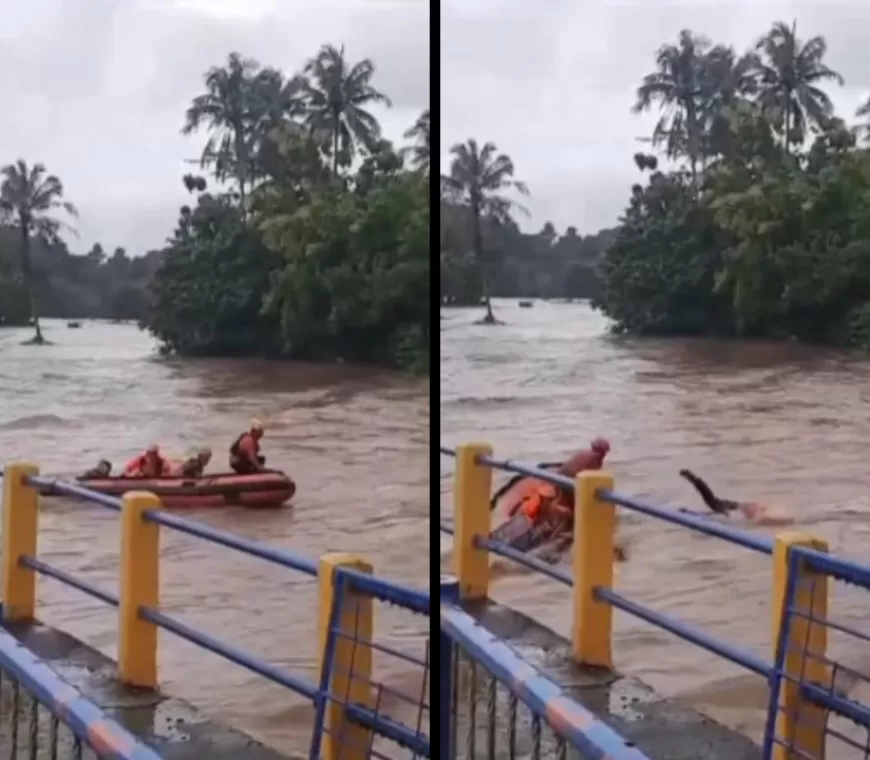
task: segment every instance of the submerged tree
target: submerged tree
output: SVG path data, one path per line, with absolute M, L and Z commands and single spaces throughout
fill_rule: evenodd
M 77 212 L 73 204 L 63 200 L 64 192 L 63 184 L 57 176 L 48 174 L 45 165 L 38 163 L 30 167 L 20 158 L 15 164 L 5 166 L 0 172 L 0 211 L 18 228 L 20 243 L 20 267 L 29 302 L 29 312 L 35 328 L 34 343 L 44 344 L 33 291 L 33 277 L 30 251 L 32 238 L 36 237 L 50 243 L 57 242 L 59 231 L 68 225 L 53 215 L 60 210 L 71 217 L 77 217 Z
M 505 191 L 513 190 L 523 195 L 529 194 L 526 185 L 514 178 L 515 170 L 513 162 L 509 156 L 498 152 L 496 145 L 488 141 L 481 148 L 475 139 L 469 139 L 466 143 L 454 145 L 451 149 L 452 159 L 449 174 L 441 178 L 442 191 L 449 201 L 464 208 L 469 213 L 472 230 L 472 245 L 475 259 L 480 270 L 483 294 L 486 310 L 485 323 L 496 323 L 491 304 L 490 273 L 483 239 L 482 224 L 484 220 L 500 225 L 509 222 L 514 209 L 526 212 L 525 208 L 504 195 Z

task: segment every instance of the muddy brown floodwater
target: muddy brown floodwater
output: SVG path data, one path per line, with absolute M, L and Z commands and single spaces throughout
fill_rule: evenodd
M 63 323 L 47 322 L 45 334 L 56 345 L 41 347 L 19 345 L 29 331 L 0 329 L 0 461 L 33 460 L 47 473 L 76 473 L 104 456 L 119 465 L 152 440 L 172 454 L 208 442 L 216 451 L 213 468 L 225 468 L 225 449 L 255 415 L 268 426 L 263 448 L 271 466 L 288 471 L 299 487 L 291 509 L 257 512 L 234 508 L 184 512 L 214 526 L 315 557 L 327 551 L 353 552 L 371 560 L 378 575 L 424 587 L 429 577 L 429 383 L 399 375 L 345 367 L 242 361 L 168 361 L 155 358 L 153 341 L 134 326 L 85 322 L 80 330 L 68 330 Z M 304 677 L 315 679 L 316 596 L 314 579 L 164 529 L 162 540 L 162 607 L 175 616 Z M 284 751 L 307 749 L 311 712 L 304 700 L 162 631 L 160 639 L 160 679 L 170 692 Z M 117 590 L 119 537 L 117 515 L 85 504 L 53 499 L 44 503 L 40 535 L 40 557 L 107 589 Z M 102 604 L 49 580 L 38 587 L 39 617 L 115 656 L 116 615 Z M 377 611 L 376 628 L 382 640 L 422 657 L 429 622 L 387 609 Z M 419 674 L 394 660 L 381 662 L 383 680 L 400 689 L 419 680 Z
M 446 444 L 483 440 L 492 443 L 497 454 L 542 462 L 584 445 L 595 435 L 607 435 L 613 447 L 608 461 L 619 491 L 664 504 L 703 508 L 696 493 L 677 474 L 685 466 L 708 478 L 715 491 L 728 498 L 767 501 L 793 512 L 798 528 L 827 539 L 832 550 L 870 562 L 870 473 L 867 465 L 870 446 L 870 363 L 821 349 L 799 345 L 698 340 L 640 340 L 609 337 L 605 320 L 586 305 L 538 303 L 530 310 L 506 302 L 497 305 L 496 315 L 507 323 L 498 327 L 476 326 L 477 311 L 443 310 L 441 326 L 441 441 Z M 622 530 L 629 543 L 630 561 L 618 567 L 616 584 L 627 597 L 686 621 L 771 661 L 771 564 L 767 557 L 651 519 L 622 514 Z M 671 635 L 625 615 L 615 613 L 615 657 L 618 668 L 642 678 L 661 693 L 686 701 L 757 738 L 763 725 L 767 689 L 760 679 Z M 514 571 L 501 573 L 491 593 L 567 635 L 571 610 L 565 588 L 540 577 Z M 870 633 L 870 593 L 836 586 L 831 607 L 832 616 Z M 833 634 L 830 646 L 838 660 L 870 674 L 870 645 Z M 441 457 L 441 506 L 450 511 L 453 462 Z M 442 565 L 448 565 L 450 540 L 442 536 Z M 865 687 L 850 696 L 870 702 Z

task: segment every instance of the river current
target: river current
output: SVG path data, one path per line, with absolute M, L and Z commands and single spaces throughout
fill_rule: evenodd
M 215 451 L 214 470 L 226 470 L 226 449 L 254 415 L 266 422 L 264 449 L 270 464 L 295 478 L 298 490 L 291 509 L 252 512 L 240 508 L 189 510 L 183 514 L 237 534 L 316 557 L 327 551 L 351 552 L 370 559 L 379 575 L 423 587 L 429 580 L 429 383 L 397 374 L 341 366 L 231 360 L 166 360 L 157 358 L 153 341 L 134 326 L 85 321 L 77 331 L 60 322 L 46 321 L 45 334 L 54 346 L 21 346 L 31 330 L 0 329 L 0 460 L 37 462 L 45 474 L 75 474 L 105 456 L 118 466 L 153 441 L 179 455 L 197 445 L 210 444 Z M 307 679 L 316 679 L 316 581 L 307 577 L 165 529 L 162 533 L 162 608 L 177 617 Z M 205 712 L 286 751 L 307 749 L 312 711 L 304 700 L 163 631 L 160 635 L 160 680 L 170 693 L 190 700 Z M 119 537 L 117 514 L 81 503 L 47 498 L 41 515 L 40 558 L 107 589 L 117 590 Z M 38 588 L 38 616 L 114 656 L 117 637 L 116 612 L 99 602 L 46 579 Z M 377 611 L 376 629 L 382 641 L 421 657 L 428 634 L 428 622 L 386 609 Z M 413 693 L 420 677 L 413 667 L 384 658 L 379 676 L 394 688 Z
M 620 338 L 608 334 L 606 320 L 587 305 L 538 302 L 529 310 L 507 301 L 494 304 L 503 326 L 475 325 L 480 310 L 444 309 L 441 324 L 441 441 L 447 445 L 480 440 L 493 444 L 496 454 L 528 461 L 552 461 L 603 434 L 613 445 L 607 467 L 615 475 L 617 490 L 662 504 L 704 509 L 699 497 L 677 473 L 684 466 L 698 472 L 725 498 L 763 501 L 793 514 L 797 528 L 827 539 L 832 550 L 867 562 L 870 531 L 870 477 L 867 467 L 870 432 L 870 363 L 834 351 L 788 343 Z M 624 595 L 772 660 L 771 567 L 770 558 L 645 517 L 622 514 L 621 531 L 628 545 L 629 562 L 618 566 L 616 584 Z M 732 726 L 759 737 L 768 695 L 762 680 L 667 633 L 618 612 L 615 616 L 615 657 L 617 667 L 644 680 L 661 693 L 693 705 Z M 525 611 L 567 636 L 571 609 L 565 587 L 526 572 L 503 570 L 493 584 L 492 596 Z M 833 592 L 831 616 L 866 630 L 870 594 L 838 585 Z M 833 633 L 829 643 L 835 658 L 870 674 L 870 647 Z M 453 461 L 441 457 L 441 507 L 450 520 Z M 442 536 L 442 566 L 449 567 L 450 539 Z M 753 528 L 772 535 L 776 528 Z M 870 694 L 851 694 L 866 702 Z

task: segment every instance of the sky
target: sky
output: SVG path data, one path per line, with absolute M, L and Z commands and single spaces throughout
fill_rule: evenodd
M 199 158 L 205 137 L 181 137 L 184 113 L 191 99 L 201 92 L 204 72 L 211 66 L 224 63 L 233 50 L 290 73 L 298 71 L 323 43 L 344 44 L 350 59 L 372 58 L 376 66 L 374 84 L 393 100 L 392 109 L 372 109 L 381 121 L 385 137 L 398 141 L 430 101 L 430 13 L 428 0 L 0 0 L 0 165 L 23 158 L 30 163 L 41 162 L 64 182 L 67 197 L 79 209 L 78 238 L 67 241 L 74 251 L 85 251 L 97 240 L 109 251 L 120 245 L 134 255 L 162 245 L 175 226 L 179 206 L 190 201 L 180 179 L 193 168 L 184 159 Z
M 549 219 L 560 233 L 573 225 L 584 235 L 615 224 L 628 199 L 630 185 L 641 180 L 632 158 L 635 153 L 649 148 L 636 139 L 650 135 L 656 117 L 631 114 L 635 91 L 643 76 L 653 70 L 655 50 L 665 43 L 676 42 L 680 29 L 687 28 L 744 51 L 777 20 L 797 21 L 798 37 L 824 36 L 828 43 L 828 64 L 843 75 L 847 86 L 828 89 L 839 113 L 848 120 L 870 93 L 870 2 L 863 0 L 840 1 L 728 0 L 441 0 L 441 165 L 445 172 L 451 145 L 475 137 L 479 143 L 491 141 L 514 159 L 517 178 L 527 182 L 532 196 L 523 201 L 532 216 L 516 220 L 526 229 L 537 230 Z

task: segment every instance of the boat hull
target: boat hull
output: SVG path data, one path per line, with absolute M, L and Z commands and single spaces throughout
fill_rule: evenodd
M 198 478 L 127 478 L 123 477 L 85 478 L 78 481 L 82 487 L 101 493 L 120 497 L 131 491 L 148 491 L 159 497 L 163 506 L 167 508 L 200 508 L 234 506 L 242 506 L 250 508 L 277 508 L 289 501 L 294 495 L 296 487 L 292 479 L 280 472 L 267 472 L 242 475 L 233 473 L 209 475 Z

